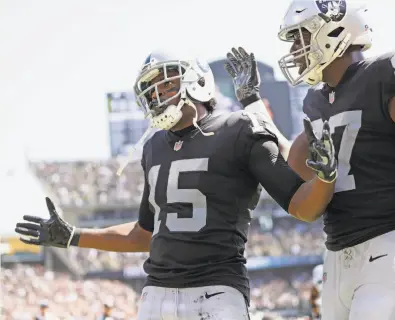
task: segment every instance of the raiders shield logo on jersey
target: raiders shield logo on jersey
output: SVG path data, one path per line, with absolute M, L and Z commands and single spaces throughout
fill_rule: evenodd
M 346 1 L 344 0 L 316 0 L 316 3 L 319 10 L 323 13 L 328 16 L 334 21 L 338 22 L 342 20 L 345 15 L 346 11 Z
M 177 141 L 174 145 L 174 151 L 179 151 L 181 149 L 183 142 L 184 141 L 179 140 L 181 141 Z

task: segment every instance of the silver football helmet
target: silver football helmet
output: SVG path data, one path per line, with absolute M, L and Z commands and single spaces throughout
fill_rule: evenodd
M 204 133 L 197 124 L 197 113 L 195 103 L 208 103 L 215 102 L 215 86 L 214 77 L 210 67 L 205 60 L 197 58 L 187 58 L 181 59 L 159 52 L 154 52 L 147 57 L 141 69 L 134 86 L 134 90 L 137 103 L 142 109 L 146 117 L 150 119 L 151 125 L 143 135 L 130 153 L 129 158 L 125 160 L 116 174 L 120 175 L 130 160 L 135 150 L 142 146 L 149 134 L 152 128 L 156 128 L 164 130 L 170 130 L 179 122 L 183 115 L 181 110 L 184 105 L 189 105 L 195 109 L 196 113 L 193 123 L 204 135 L 212 135 L 212 132 Z
M 156 52 L 149 55 L 146 60 L 136 81 L 134 88 L 137 102 L 142 108 L 145 114 L 151 121 L 151 127 L 167 130 L 171 129 L 182 117 L 181 109 L 186 103 L 195 108 L 194 102 L 205 103 L 209 102 L 214 99 L 215 93 L 215 86 L 213 73 L 207 62 L 199 58 L 183 59 L 179 59 L 160 53 Z M 172 93 L 170 96 L 161 94 L 159 87 L 172 82 L 180 82 L 176 89 L 172 88 Z M 179 102 L 175 106 L 172 101 L 179 97 Z M 153 82 L 154 79 L 159 79 Z
M 301 41 L 301 46 L 282 57 L 279 61 L 279 65 L 284 75 L 291 84 L 294 85 L 304 82 L 310 85 L 314 85 L 322 81 L 322 71 L 337 58 L 342 56 L 349 46 L 354 45 L 360 46 L 363 51 L 368 49 L 372 46 L 371 28 L 367 16 L 367 9 L 365 5 L 360 2 L 341 0 L 293 0 L 290 5 L 282 22 L 278 36 L 283 41 L 293 42 L 298 39 Z M 309 32 L 310 38 L 307 42 L 302 31 Z

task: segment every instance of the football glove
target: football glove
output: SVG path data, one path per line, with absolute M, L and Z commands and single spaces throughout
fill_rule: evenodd
M 25 222 L 17 223 L 14 231 L 23 236 L 28 236 L 29 238 L 20 237 L 21 241 L 27 244 L 58 247 L 61 248 L 67 248 L 71 245 L 78 245 L 79 236 L 79 232 L 76 232 L 76 228 L 72 226 L 62 219 L 58 214 L 52 201 L 47 196 L 46 202 L 50 217 L 49 219 L 43 219 L 39 217 L 27 215 L 23 216 Z
M 252 103 L 261 100 L 259 91 L 260 83 L 260 77 L 255 58 L 253 53 L 248 54 L 241 46 L 239 49 L 233 48 L 227 54 L 228 63 L 225 63 L 225 68 L 232 78 L 236 96 L 239 102 L 245 107 Z
M 313 170 L 316 171 L 319 178 L 321 180 L 328 183 L 332 183 L 337 177 L 337 162 L 335 157 L 335 153 L 333 143 L 330 132 L 330 127 L 328 121 L 324 122 L 321 139 L 318 139 L 313 130 L 313 128 L 310 120 L 305 118 L 304 121 L 304 127 L 305 133 L 307 137 L 309 146 L 309 155 L 306 161 L 306 165 Z

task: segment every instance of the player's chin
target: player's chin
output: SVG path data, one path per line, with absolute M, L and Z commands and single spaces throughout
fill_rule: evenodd
M 304 64 L 303 64 L 299 65 L 299 67 L 298 74 L 300 75 L 304 74 L 303 73 L 307 68 L 308 67 Z
M 174 125 L 174 126 L 169 129 L 171 131 L 178 131 L 182 129 L 183 129 L 182 120 L 181 118 L 181 120 Z
M 174 131 L 178 131 L 186 128 L 187 127 L 191 126 L 193 124 L 192 119 L 193 121 L 193 117 L 190 117 L 190 116 L 183 113 L 183 115 L 179 121 L 169 130 Z

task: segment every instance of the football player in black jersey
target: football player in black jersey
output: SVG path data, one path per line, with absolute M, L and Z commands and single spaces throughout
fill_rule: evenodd
M 47 198 L 50 220 L 27 216 L 23 217 L 25 221 L 17 224 L 16 232 L 33 238 L 22 240 L 27 243 L 65 247 L 71 245 L 110 251 L 133 252 L 150 251 L 150 256 L 143 266 L 148 275 L 141 299 L 138 320 L 185 319 L 191 320 L 210 319 L 242 320 L 248 318 L 249 284 L 245 263 L 244 252 L 251 212 L 255 207 L 259 198 L 259 183 L 286 210 L 300 218 L 308 216 L 310 220 L 320 216 L 332 197 L 337 170 L 330 130 L 326 122 L 320 140 L 314 136 L 310 122 L 306 121 L 306 131 L 313 141 L 311 150 L 312 156 L 308 164 L 318 173 L 305 183 L 286 163 L 279 152 L 277 139 L 260 115 L 252 109 L 228 114 L 214 112 L 215 102 L 214 96 L 215 86 L 213 75 L 207 62 L 195 58 L 189 59 L 165 58 L 152 53 L 146 60 L 134 87 L 137 100 L 154 127 L 160 128 L 144 145 L 141 164 L 144 170 L 145 182 L 138 222 L 125 224 L 103 229 L 76 229 L 59 217 L 52 202 Z M 249 83 L 239 85 L 240 91 L 247 91 Z M 255 66 L 255 58 L 250 54 L 247 61 Z
M 327 235 L 326 246 L 328 250 L 324 265 L 325 279 L 322 300 L 322 320 L 342 320 L 395 319 L 395 123 L 395 95 L 394 54 L 390 53 L 374 58 L 364 59 L 362 53 L 371 47 L 371 27 L 368 20 L 366 7 L 360 2 L 334 1 L 294 0 L 288 9 L 281 27 L 279 35 L 281 40 L 290 42 L 290 53 L 279 59 L 279 65 L 289 82 L 294 85 L 304 82 L 311 86 L 303 103 L 303 111 L 311 120 L 316 131 L 320 131 L 324 121 L 329 121 L 338 161 L 338 176 L 333 197 L 324 214 L 324 230 Z M 315 175 L 304 163 L 309 156 L 310 140 L 302 132 L 293 143 L 289 153 L 288 164 L 307 181 Z M 257 93 L 251 91 L 249 97 L 250 107 L 258 108 L 261 103 Z M 288 142 L 277 132 L 278 139 L 283 148 L 287 148 Z

